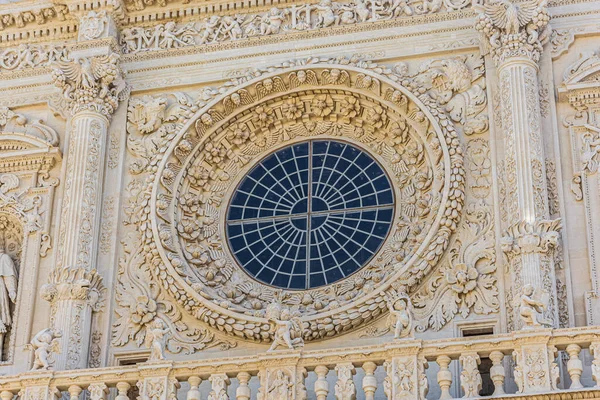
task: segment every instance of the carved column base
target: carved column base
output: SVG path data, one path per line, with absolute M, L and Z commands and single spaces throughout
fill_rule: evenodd
M 62 335 L 59 351 L 54 354 L 54 368 L 58 370 L 87 368 L 89 345 L 91 334 L 92 313 L 101 307 L 104 290 L 101 277 L 94 271 L 88 272 L 80 267 L 71 269 L 54 269 L 50 275 L 50 282 L 42 287 L 41 292 L 42 297 L 51 303 L 51 327 Z
M 553 346 L 547 344 L 552 333 L 550 329 L 538 329 L 534 330 L 524 331 L 512 334 L 517 344 L 513 353 L 513 357 L 515 362 L 514 378 L 518 388 L 518 393 L 522 393 L 526 394 L 552 391 L 557 389 L 559 374 L 559 370 L 556 361 L 557 349 Z
M 261 356 L 260 357 L 263 367 L 259 370 L 260 386 L 258 396 L 259 400 L 278 400 L 282 399 L 295 400 L 304 400 L 307 398 L 306 389 L 304 383 L 307 373 L 306 369 L 297 365 L 301 353 L 297 351 L 275 351 Z
M 403 340 L 391 344 L 385 347 L 394 356 L 383 364 L 386 370 L 386 377 L 384 383 L 384 390 L 387 398 L 391 400 L 412 399 L 425 399 L 429 389 L 425 370 L 428 364 L 424 358 L 419 358 L 417 354 L 421 346 L 421 341 L 417 340 Z

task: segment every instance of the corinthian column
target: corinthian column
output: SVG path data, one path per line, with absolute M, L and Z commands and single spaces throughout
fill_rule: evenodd
M 118 105 L 119 97 L 125 86 L 118 63 L 119 57 L 115 54 L 89 57 L 75 55 L 75 61 L 58 63 L 53 71 L 53 79 L 57 87 L 61 89 L 70 118 L 68 122 L 69 136 L 65 182 L 61 214 L 56 269 L 52 272 L 49 283 L 42 291 L 43 296 L 52 303 L 52 323 L 54 328 L 62 332 L 61 350 L 55 359 L 54 368 L 59 369 L 86 368 L 92 311 L 99 301 L 98 297 L 102 292 L 102 281 L 95 271 L 99 236 L 103 177 L 107 132 L 111 116 Z
M 557 243 L 561 220 L 549 221 L 549 215 L 543 140 L 542 136 L 538 76 L 538 64 L 549 29 L 548 23 L 550 18 L 544 0 L 537 0 L 515 3 L 503 0 L 473 6 L 480 13 L 475 27 L 483 36 L 484 46 L 489 52 L 497 68 L 499 85 L 504 146 L 506 201 L 508 225 L 502 239 L 502 247 L 508 258 L 511 271 L 514 327 L 531 328 L 554 325 L 557 320 L 554 268 L 552 253 Z

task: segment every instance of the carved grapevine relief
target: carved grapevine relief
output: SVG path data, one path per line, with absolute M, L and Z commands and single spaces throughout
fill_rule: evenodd
M 457 226 L 464 197 L 464 175 L 462 151 L 448 106 L 457 93 L 450 87 L 443 101 L 423 93 L 418 77 L 400 76 L 383 67 L 366 63 L 339 65 L 336 60 L 309 60 L 285 64 L 248 77 L 236 78 L 219 90 L 207 88 L 196 103 L 182 95 L 133 99 L 129 107 L 128 150 L 138 156 L 131 166 L 131 172 L 142 177 L 130 182 L 131 199 L 125 223 L 135 228 L 138 242 L 127 246 L 120 270 L 117 313 L 119 317 L 114 326 L 113 338 L 114 344 L 123 345 L 130 339 L 143 340 L 147 325 L 158 316 L 168 324 L 185 319 L 178 310 L 203 321 L 214 330 L 245 339 L 271 342 L 273 334 L 266 318 L 267 306 L 275 300 L 284 308 L 300 314 L 304 341 L 327 337 L 350 330 L 384 313 L 387 309 L 384 290 L 397 282 L 411 289 L 437 264 Z M 378 256 L 360 271 L 336 284 L 308 291 L 276 290 L 250 278 L 241 270 L 225 245 L 224 218 L 228 195 L 252 165 L 251 160 L 258 159 L 287 143 L 314 138 L 341 138 L 370 151 L 386 169 L 396 184 L 396 214 L 394 227 Z M 457 294 L 468 307 L 473 306 L 472 299 L 486 298 L 494 282 L 486 277 L 492 270 L 474 261 L 481 274 L 476 294 Z M 181 337 L 189 328 L 176 325 L 170 342 L 185 343 L 186 350 L 193 351 L 192 340 Z M 477 310 L 483 313 L 494 308 L 492 300 Z M 199 349 L 214 339 L 208 330 Z

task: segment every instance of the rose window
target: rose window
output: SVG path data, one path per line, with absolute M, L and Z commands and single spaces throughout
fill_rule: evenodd
M 378 162 L 364 151 L 347 143 L 329 140 L 313 140 L 288 146 L 273 153 L 262 160 L 241 180 L 231 199 L 226 220 L 226 228 L 230 249 L 239 263 L 250 275 L 267 284 L 287 289 L 310 289 L 334 283 L 352 274 L 367 264 L 385 241 L 392 223 L 394 211 L 394 196 L 390 180 Z

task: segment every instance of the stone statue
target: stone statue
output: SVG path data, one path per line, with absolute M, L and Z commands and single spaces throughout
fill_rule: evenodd
M 394 331 L 394 339 L 401 339 L 412 335 L 413 325 L 412 304 L 409 297 L 404 293 L 398 293 L 394 291 L 387 294 L 387 303 L 390 314 L 389 321 L 391 327 Z
M 146 334 L 146 346 L 151 349 L 151 353 L 148 361 L 158 361 L 166 359 L 165 352 L 167 337 L 170 332 L 170 328 L 165 324 L 163 320 L 159 318 L 155 318 L 148 330 Z
M 30 344 L 26 346 L 26 349 L 33 350 L 35 358 L 31 371 L 42 369 L 47 371 L 50 367 L 49 357 L 51 352 L 59 352 L 59 344 L 57 339 L 61 337 L 60 333 L 50 328 L 46 328 L 37 333 L 33 338 Z
M 519 312 L 526 328 L 531 328 L 539 326 L 552 326 L 551 322 L 543 318 L 543 313 L 548 305 L 544 300 L 536 299 L 535 289 L 531 284 L 527 284 L 523 287 L 520 302 L 520 308 Z
M 16 303 L 17 287 L 18 281 L 16 268 L 14 262 L 10 256 L 4 252 L 4 248 L 0 247 L 0 349 L 2 349 L 4 337 L 12 323 L 11 316 L 11 303 Z
M 279 346 L 284 346 L 291 350 L 304 346 L 304 341 L 302 335 L 302 323 L 298 317 L 293 316 L 289 308 L 281 308 L 278 302 L 274 302 L 267 307 L 267 318 L 269 321 L 270 327 L 270 331 L 273 335 L 273 343 L 268 351 L 274 351 Z

